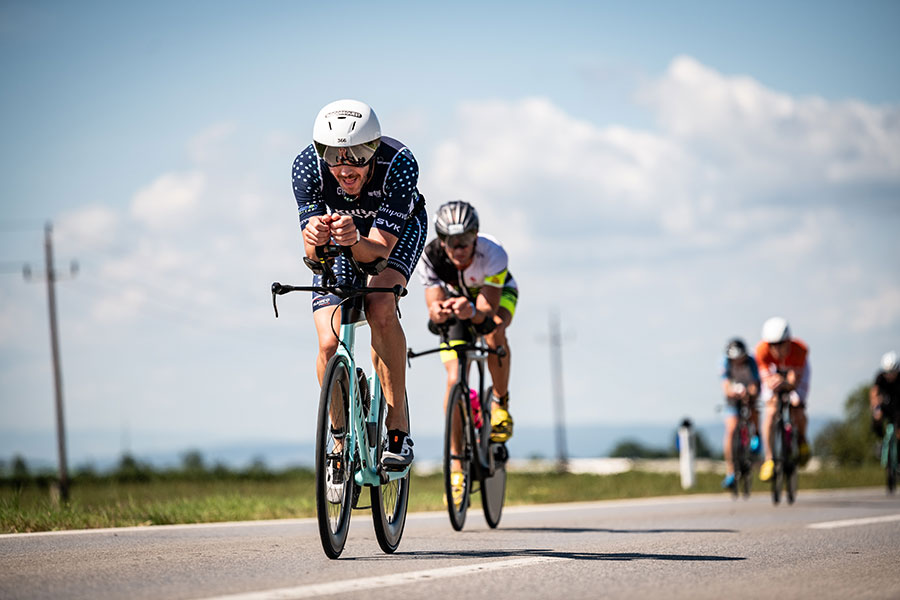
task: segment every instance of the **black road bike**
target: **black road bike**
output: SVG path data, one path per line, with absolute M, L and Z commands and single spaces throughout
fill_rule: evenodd
M 465 341 L 450 343 L 448 333 L 453 321 L 429 327 L 440 335 L 441 343 L 439 347 L 417 353 L 408 348 L 408 359 L 444 351 L 455 352 L 459 362 L 457 381 L 451 389 L 446 409 L 443 461 L 445 495 L 451 524 L 457 532 L 464 527 L 471 494 L 480 493 L 485 520 L 491 528 L 496 528 L 500 522 L 505 497 L 508 453 L 505 443 L 491 442 L 491 419 L 492 388 L 485 389 L 485 362 L 489 355 L 506 356 L 505 348 L 490 349 L 469 321 L 463 322 L 469 333 Z M 478 386 L 474 395 L 469 384 L 469 367 L 473 362 L 477 368 Z M 462 479 L 462 493 L 453 494 L 454 476 Z M 476 479 L 480 485 L 477 489 L 472 485 Z
M 776 409 L 772 426 L 772 449 L 774 465 L 772 480 L 772 495 L 773 503 L 777 505 L 780 501 L 783 490 L 789 504 L 793 504 L 796 498 L 798 481 L 799 444 L 797 432 L 791 419 L 790 391 L 777 391 Z
M 746 398 L 737 401 L 738 421 L 731 442 L 732 458 L 735 480 L 735 484 L 731 490 L 734 496 L 742 495 L 747 499 L 750 495 L 754 457 L 751 448 L 751 441 L 755 433 L 754 427 L 751 417 L 751 399 Z
M 337 295 L 342 300 L 333 311 L 341 310 L 340 333 L 333 331 L 339 342 L 338 350 L 326 365 L 319 401 L 316 442 L 316 502 L 320 539 L 326 555 L 333 559 L 340 557 L 346 543 L 352 508 L 360 508 L 358 501 L 362 487 L 369 487 L 376 539 L 384 552 L 393 553 L 399 545 L 405 525 L 409 492 L 409 466 L 401 471 L 386 471 L 381 464 L 381 457 L 387 442 L 386 418 L 387 407 L 377 372 L 370 379 L 356 365 L 354 357 L 355 327 L 365 324 L 364 297 L 372 293 L 392 293 L 397 300 L 408 292 L 400 284 L 390 288 L 369 287 L 362 283 L 385 268 L 387 260 L 364 264 L 355 261 L 348 247 L 328 245 L 316 248 L 317 261 L 304 257 L 305 264 L 315 273 L 322 276 L 322 286 L 295 286 L 273 283 L 271 288 L 276 318 L 278 314 L 276 296 L 295 291 L 307 291 Z M 345 257 L 356 276 L 350 281 L 338 279 L 333 270 L 334 258 Z

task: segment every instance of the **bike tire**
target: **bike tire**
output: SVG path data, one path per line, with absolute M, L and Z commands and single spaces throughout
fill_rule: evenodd
M 898 465 L 898 445 L 895 432 L 890 431 L 891 439 L 887 440 L 888 446 L 888 452 L 886 468 L 887 476 L 887 490 L 888 494 L 894 494 L 896 489 Z
M 778 505 L 781 497 L 781 493 L 784 483 L 784 450 L 783 445 L 784 437 L 784 430 L 783 423 L 779 418 L 772 427 L 772 455 L 774 464 L 772 478 L 772 496 L 773 504 Z
M 404 477 L 391 480 L 378 486 L 371 486 L 370 495 L 375 533 L 379 545 L 384 552 L 389 554 L 395 552 L 400 543 L 405 525 L 408 504 L 410 484 L 410 471 Z M 377 459 L 379 466 L 387 435 L 385 421 L 387 414 L 387 405 L 382 394 L 378 418 L 379 429 Z M 408 416 L 408 397 L 404 399 Z
M 489 449 L 493 456 L 494 470 L 492 475 L 483 477 L 481 481 L 481 494 L 482 506 L 485 519 L 490 528 L 496 528 L 499 524 L 502 514 L 505 498 L 506 483 L 507 479 L 506 463 L 508 456 L 505 444 L 499 443 L 492 443 Z
M 333 450 L 338 439 L 346 440 L 346 433 L 350 424 L 350 371 L 346 358 L 335 354 L 327 363 L 319 401 L 316 443 L 316 494 L 317 516 L 321 543 L 325 554 L 332 559 L 338 558 L 344 549 L 349 529 L 352 506 L 354 482 L 349 445 L 344 442 L 340 451 Z M 329 501 L 326 479 L 329 462 L 329 456 L 341 466 L 340 473 L 344 482 L 339 502 Z
M 786 497 L 788 504 L 793 504 L 796 500 L 798 485 L 799 468 L 798 461 L 799 456 L 797 438 L 796 432 L 793 430 L 789 433 L 785 433 L 786 440 L 785 445 L 787 450 L 785 453 L 785 485 Z
M 739 425 L 734 430 L 731 441 L 731 454 L 733 473 L 735 478 L 734 485 L 729 489 L 733 497 L 737 498 L 741 486 L 746 475 L 743 469 L 744 466 L 741 451 L 741 429 Z
M 468 391 L 462 385 L 456 385 L 451 390 L 447 404 L 444 441 L 443 468 L 445 495 L 450 521 L 454 530 L 461 531 L 465 523 L 472 481 L 473 442 L 468 421 L 467 405 L 469 401 Z M 461 472 L 463 476 L 463 491 L 457 500 L 453 498 L 452 474 Z M 452 452 L 454 435 L 459 436 L 459 446 L 456 453 Z M 457 460 L 461 466 L 457 469 L 452 465 Z

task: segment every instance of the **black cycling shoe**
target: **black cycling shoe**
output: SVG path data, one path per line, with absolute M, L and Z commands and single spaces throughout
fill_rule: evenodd
M 413 441 L 407 433 L 399 430 L 390 430 L 388 433 L 388 444 L 382 455 L 382 465 L 385 470 L 398 471 L 403 470 L 411 464 L 414 458 L 413 448 Z

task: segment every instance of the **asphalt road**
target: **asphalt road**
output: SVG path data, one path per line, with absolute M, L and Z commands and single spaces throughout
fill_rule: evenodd
M 399 552 L 387 556 L 378 549 L 368 511 L 355 511 L 348 544 L 340 560 L 332 561 L 323 555 L 314 519 L 116 529 L 0 536 L 0 598 L 162 598 L 252 600 L 369 595 L 384 591 L 407 598 L 717 598 L 900 598 L 900 499 L 875 489 L 816 492 L 801 489 L 796 505 L 775 507 L 761 491 L 747 501 L 711 495 L 507 508 L 497 531 L 488 529 L 479 512 L 471 512 L 464 532 L 453 532 L 444 513 L 410 514 Z

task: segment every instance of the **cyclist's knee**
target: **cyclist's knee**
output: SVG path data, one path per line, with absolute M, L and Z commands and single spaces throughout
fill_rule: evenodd
M 373 294 L 369 297 L 366 309 L 366 315 L 368 323 L 373 330 L 380 330 L 392 326 L 398 322 L 396 311 L 396 302 L 393 295 L 389 294 Z
M 502 345 L 503 347 L 509 346 L 505 335 L 506 327 L 506 323 L 501 322 L 496 324 L 496 328 L 491 332 L 485 335 L 484 338 L 489 347 L 494 348 Z
M 319 353 L 326 361 L 332 357 L 336 353 L 339 341 L 333 335 L 329 337 L 322 336 L 324 337 L 319 338 Z

